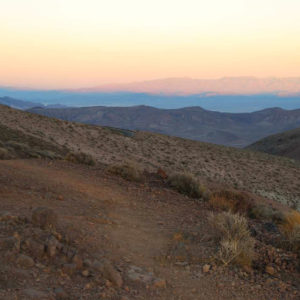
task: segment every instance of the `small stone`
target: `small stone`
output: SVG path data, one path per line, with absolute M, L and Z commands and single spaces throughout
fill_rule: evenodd
M 91 283 L 87 283 L 84 288 L 87 289 L 91 289 L 92 286 Z
M 26 255 L 22 254 L 20 254 L 17 259 L 16 262 L 19 265 L 26 268 L 31 267 L 33 267 L 35 265 L 34 260 L 30 257 Z
M 90 259 L 85 259 L 83 262 L 83 266 L 85 267 L 89 267 L 88 268 L 92 266 L 92 263 Z
M 161 168 L 158 168 L 157 173 L 158 176 L 163 179 L 167 179 L 168 177 L 168 176 L 165 171 Z
M 77 269 L 81 269 L 83 266 L 83 262 L 80 256 L 76 254 L 77 255 L 74 255 L 72 259 L 72 263 L 75 263 L 77 268 Z
M 40 258 L 44 256 L 45 252 L 45 248 L 44 244 L 41 243 L 34 240 L 26 240 L 25 243 L 26 246 L 29 251 L 33 257 Z
M 107 279 L 111 281 L 115 286 L 120 287 L 123 285 L 123 280 L 121 276 L 120 272 L 117 271 L 111 264 L 107 262 L 107 263 L 104 264 L 103 269 L 103 276 Z
M 205 264 L 202 269 L 203 273 L 208 273 L 211 267 L 209 264 Z
M 38 290 L 32 289 L 31 288 L 23 291 L 23 296 L 24 294 L 25 299 L 36 300 L 42 300 L 51 299 L 49 295 L 46 293 Z
M 76 272 L 77 266 L 76 268 L 76 264 L 70 263 L 72 264 L 64 264 L 62 268 L 63 273 L 67 274 L 68 275 L 72 275 Z
M 83 275 L 81 276 L 88 277 L 90 275 L 89 270 L 83 270 L 81 274 Z
M 61 195 L 59 195 L 58 198 L 58 200 L 63 201 L 64 199 L 65 198 Z
M 55 295 L 57 300 L 63 299 L 67 299 L 69 298 L 67 293 L 65 292 L 63 288 L 59 287 L 57 288 L 55 288 L 54 291 Z
M 32 223 L 35 225 L 40 227 L 44 229 L 55 228 L 57 225 L 57 216 L 53 210 L 46 207 L 38 207 L 34 209 L 32 215 Z
M 20 248 L 20 240 L 18 238 L 14 237 L 7 237 L 3 238 L 0 238 L 0 250 L 3 250 L 8 251 L 6 250 L 12 251 L 19 252 Z
M 275 267 L 270 266 L 272 265 L 267 265 L 265 269 L 265 272 L 269 274 L 270 275 L 274 275 L 276 272 L 274 268 Z
M 6 211 L 2 212 L 0 214 L 0 222 L 11 221 L 11 220 L 15 221 L 18 220 L 18 217 L 11 213 Z
M 158 288 L 166 288 L 167 284 L 166 285 L 166 280 L 162 279 L 155 279 L 153 283 L 153 287 Z

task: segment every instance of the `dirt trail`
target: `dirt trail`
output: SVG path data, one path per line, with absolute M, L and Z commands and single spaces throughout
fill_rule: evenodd
M 211 252 L 207 222 L 206 218 L 208 211 L 204 204 L 198 204 L 170 190 L 149 184 L 144 185 L 125 182 L 121 178 L 107 176 L 103 171 L 62 162 L 49 163 L 41 160 L 16 160 L 12 161 L 0 161 L 0 210 L 8 210 L 29 216 L 33 207 L 46 206 L 55 210 L 59 217 L 61 228 L 73 237 L 78 247 L 92 257 L 109 259 L 121 270 L 124 283 L 122 290 L 116 293 L 116 299 L 166 299 L 292 299 L 276 290 L 249 282 L 246 277 L 242 279 L 229 270 L 218 270 L 206 274 L 202 272 L 202 267 L 205 262 L 209 262 Z M 153 272 L 155 278 L 166 280 L 166 286 L 153 288 L 142 282 L 134 282 L 127 277 L 128 271 L 134 266 L 140 267 L 146 272 Z M 105 299 L 105 295 L 95 297 L 91 292 L 84 291 L 86 296 L 78 299 Z

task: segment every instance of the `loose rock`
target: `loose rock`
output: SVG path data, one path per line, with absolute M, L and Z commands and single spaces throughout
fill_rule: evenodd
M 35 265 L 34 260 L 30 257 L 26 255 L 22 254 L 20 254 L 17 259 L 16 262 L 19 265 L 26 268 L 33 267 Z
M 53 210 L 46 207 L 38 207 L 34 209 L 32 215 L 32 223 L 44 229 L 55 228 L 57 225 L 57 216 Z

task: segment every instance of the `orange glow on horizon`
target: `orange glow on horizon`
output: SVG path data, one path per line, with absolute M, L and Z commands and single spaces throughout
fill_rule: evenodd
M 287 77 L 300 77 L 300 19 L 298 15 L 300 8 L 300 2 L 293 0 L 282 1 L 276 0 L 254 1 L 238 0 L 217 0 L 205 1 L 197 0 L 177 1 L 165 0 L 163 4 L 157 0 L 151 2 L 132 0 L 127 1 L 113 0 L 109 3 L 93 0 L 57 0 L 47 1 L 28 0 L 24 4 L 15 0 L 0 3 L 0 85 L 42 88 L 74 88 L 96 86 L 103 84 L 149 80 L 158 78 L 181 77 L 203 78 L 212 79 L 226 76 Z

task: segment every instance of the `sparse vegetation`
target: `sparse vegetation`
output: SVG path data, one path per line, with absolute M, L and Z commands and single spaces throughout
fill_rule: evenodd
M 120 176 L 124 179 L 129 181 L 133 181 L 140 182 L 143 180 L 142 172 L 139 167 L 135 164 L 130 162 L 127 162 L 122 164 L 118 164 L 110 165 L 107 169 L 107 171 L 108 173 Z
M 8 159 L 10 157 L 7 149 L 0 147 L 0 159 L 5 160 L 3 159 Z
M 281 231 L 284 235 L 286 237 L 287 247 L 291 250 L 295 251 L 299 251 L 300 249 L 300 213 L 297 211 L 292 211 L 292 212 L 286 215 L 284 221 L 281 225 L 280 227 Z
M 267 221 L 271 221 L 277 224 L 281 224 L 283 222 L 284 218 L 284 214 L 278 210 L 264 204 L 259 204 L 252 207 L 248 214 L 249 216 L 250 217 L 255 219 Z
M 91 166 L 93 166 L 95 165 L 95 161 L 92 156 L 83 152 L 73 153 L 75 152 L 70 152 L 65 156 L 65 160 L 75 163 L 83 164 Z
M 218 243 L 218 250 L 217 259 L 225 265 L 232 263 L 238 264 L 244 266 L 251 266 L 252 261 L 254 257 L 255 252 L 254 251 L 255 240 L 251 236 L 248 226 L 247 219 L 239 214 L 234 214 L 230 212 L 223 212 L 218 214 L 212 214 L 210 217 L 210 222 L 214 230 L 215 238 Z
M 245 214 L 253 207 L 253 203 L 252 203 L 249 195 L 245 193 L 237 191 L 231 190 L 224 190 L 217 192 L 213 193 L 209 200 L 210 205 L 215 209 L 220 209 L 225 211 L 229 211 L 233 213 L 238 213 Z
M 194 198 L 202 198 L 206 200 L 207 200 L 208 194 L 208 193 L 203 186 L 201 186 L 198 180 L 190 174 L 184 173 L 176 173 L 171 175 L 168 179 L 168 184 L 174 189 L 180 193 L 188 196 Z

